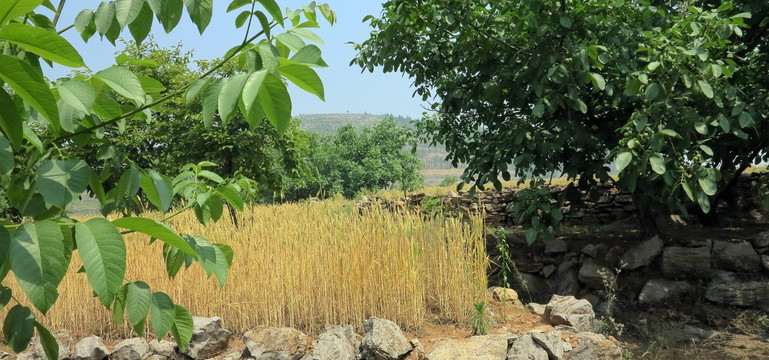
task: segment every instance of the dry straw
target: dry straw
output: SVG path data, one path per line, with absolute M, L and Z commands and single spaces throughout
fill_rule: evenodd
M 198 316 L 221 316 L 229 329 L 242 332 L 260 325 L 291 326 L 314 334 L 328 324 L 351 324 L 360 327 L 364 319 L 373 316 L 391 319 L 407 329 L 418 331 L 426 320 L 465 324 L 476 302 L 485 299 L 487 259 L 481 220 L 476 217 L 469 220 L 429 218 L 410 212 L 396 214 L 375 208 L 361 215 L 351 206 L 338 201 L 327 201 L 320 203 L 254 207 L 240 214 L 239 229 L 227 217 L 207 227 L 201 227 L 189 212 L 173 219 L 172 226 L 182 232 L 203 235 L 213 242 L 226 243 L 234 249 L 235 257 L 227 285 L 220 291 L 214 278 L 207 279 L 198 263 L 183 271 L 173 280 L 167 279 L 159 241 L 149 246 L 147 236 L 133 234 L 126 236 L 128 251 L 127 280 L 145 280 L 155 291 L 163 291 Z M 78 334 L 96 334 L 107 337 L 130 335 L 127 329 L 116 330 L 110 315 L 93 296 L 84 274 L 74 273 L 81 266 L 75 255 L 69 273 L 61 285 L 59 300 L 42 322 L 54 329 L 66 328 Z M 23 299 L 20 289 L 9 277 L 6 281 L 18 298 Z

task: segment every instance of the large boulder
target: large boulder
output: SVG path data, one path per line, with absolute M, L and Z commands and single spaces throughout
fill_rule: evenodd
M 487 290 L 488 297 L 495 301 L 502 302 L 508 302 L 514 304 L 521 304 L 518 294 L 515 290 L 507 288 L 496 286 L 492 286 Z
M 740 277 L 733 273 L 722 271 L 718 271 L 708 286 L 705 295 L 706 299 L 715 303 L 725 305 L 748 306 L 755 306 L 765 304 L 769 301 L 767 294 L 769 291 L 769 283 L 758 281 L 745 281 L 740 279 Z
M 434 344 L 431 350 L 426 356 L 425 360 L 498 360 L 503 359 L 507 356 L 508 342 L 513 336 L 509 334 L 474 336 L 468 339 L 463 338 L 457 339 L 448 338 L 440 340 Z
M 188 347 L 185 353 L 193 359 L 206 359 L 211 358 L 227 349 L 232 333 L 223 328 L 221 318 L 217 317 L 193 317 L 194 324 L 192 337 Z
M 336 325 L 327 327 L 325 331 L 319 335 L 313 350 L 313 360 L 354 360 L 358 354 L 359 342 L 356 337 L 353 327 L 349 325 L 345 326 L 340 326 Z
M 109 352 L 103 341 L 100 337 L 93 335 L 80 340 L 75 346 L 73 360 L 104 360 L 109 354 Z
M 648 307 L 653 306 L 661 306 L 676 305 L 681 296 L 690 293 L 694 291 L 694 287 L 685 281 L 678 281 L 659 279 L 649 279 L 644 285 L 638 297 L 639 305 Z
M 566 359 L 571 360 L 623 360 L 622 351 L 620 347 L 612 341 L 606 338 L 602 335 L 590 332 L 580 332 L 575 335 L 579 343 L 569 352 Z
M 546 321 L 553 325 L 565 325 L 572 326 L 579 331 L 593 331 L 595 328 L 595 314 L 592 307 L 588 301 L 583 299 L 578 300 L 572 296 L 564 296 L 554 295 L 546 306 L 544 317 Z
M 302 358 L 309 353 L 311 345 L 311 339 L 306 335 L 298 330 L 291 328 L 263 327 L 246 332 L 243 336 L 243 341 L 246 346 L 246 351 L 244 351 L 244 358 L 252 358 L 258 360 L 297 360 Z
M 149 344 L 143 338 L 131 338 L 118 343 L 114 348 L 109 358 L 113 360 L 141 360 L 149 358 L 153 353 Z
M 595 260 L 588 260 L 580 269 L 578 275 L 578 280 L 593 289 L 602 289 L 607 285 L 613 286 L 614 278 L 614 274 L 612 270 Z
M 536 342 L 535 342 L 530 334 L 525 334 L 514 340 L 507 353 L 507 360 L 548 360 L 549 358 L 548 352 L 540 345 Z M 503 359 L 502 357 L 497 359 Z
M 756 252 L 751 244 L 747 242 L 738 242 L 714 241 L 712 254 L 715 267 L 726 270 L 741 272 L 755 272 L 759 271 L 761 267 L 759 254 Z
M 59 330 L 52 333 L 59 347 L 59 353 L 58 358 L 59 360 L 70 359 L 72 354 L 73 338 L 70 332 L 66 330 Z M 25 351 L 17 355 L 17 360 L 42 360 L 47 359 L 39 337 L 33 337 L 26 351 Z
M 654 237 L 634 246 L 625 252 L 620 258 L 620 266 L 627 270 L 633 270 L 650 265 L 655 258 L 662 252 L 663 246 L 663 242 L 658 235 Z
M 167 359 L 175 357 L 177 354 L 177 347 L 175 342 L 167 341 L 158 341 L 154 339 L 149 342 L 150 347 L 152 350 L 153 354 Z
M 550 360 L 561 360 L 564 354 L 563 341 L 562 342 L 560 331 L 551 331 L 546 333 L 541 331 L 532 331 L 528 332 L 534 342 L 536 343 L 546 351 Z
M 385 319 L 371 318 L 364 321 L 364 337 L 360 345 L 361 353 L 360 355 L 362 360 L 395 360 L 409 353 L 412 349 L 412 345 L 406 338 L 401 331 L 398 325 L 391 321 Z
M 669 279 L 694 278 L 709 278 L 711 271 L 711 251 L 710 246 L 684 247 L 671 246 L 664 248 L 662 258 L 662 268 L 664 276 Z

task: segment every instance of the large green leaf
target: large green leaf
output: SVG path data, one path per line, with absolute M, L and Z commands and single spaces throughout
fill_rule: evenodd
M 144 104 L 145 98 L 145 93 L 140 81 L 136 75 L 127 68 L 122 66 L 114 65 L 95 74 L 94 75 L 105 83 L 117 93 L 127 98 L 132 100 L 138 105 Z
M 664 158 L 659 154 L 654 154 L 648 158 L 653 171 L 658 174 L 664 174 L 666 171 L 666 167 Z
M 24 224 L 13 233 L 10 249 L 11 266 L 19 285 L 35 307 L 41 312 L 45 314 L 55 302 L 58 297 L 57 287 L 65 274 L 68 265 L 64 251 L 63 236 L 59 227 L 55 222 L 48 220 Z
M 117 325 L 122 325 L 124 317 L 126 303 L 127 291 L 128 284 L 125 284 L 117 291 L 114 302 L 112 306 L 112 310 L 113 322 Z
M 70 79 L 59 84 L 57 88 L 61 99 L 74 109 L 86 114 L 90 113 L 92 107 L 96 97 L 93 87 L 88 83 L 82 80 L 76 79 Z
M 211 21 L 213 10 L 213 0 L 183 0 L 190 18 L 192 22 L 196 25 L 201 35 Z
M 131 324 L 136 325 L 141 323 L 145 320 L 150 308 L 152 294 L 149 286 L 146 283 L 139 281 L 128 283 L 126 298 L 126 313 Z
M 95 34 L 96 30 L 94 18 L 94 13 L 90 10 L 84 9 L 75 17 L 74 24 L 75 29 L 81 34 L 81 38 L 86 42 Z
M 290 96 L 283 81 L 277 76 L 269 73 L 264 80 L 262 88 L 257 96 L 261 106 L 266 116 L 281 135 L 287 128 L 291 119 L 291 112 L 292 106 Z
M 284 25 L 283 19 L 283 15 L 280 7 L 275 0 L 256 0 L 261 4 L 262 4 L 267 11 L 268 11 L 275 21 L 282 25 Z
M 109 307 L 122 283 L 125 276 L 126 266 L 126 249 L 124 241 L 120 233 L 113 224 L 103 218 L 95 218 L 83 223 L 77 223 L 76 228 L 76 237 L 78 252 L 83 264 L 89 282 L 104 306 Z
M 81 160 L 46 160 L 37 168 L 36 183 L 38 192 L 42 195 L 46 202 L 59 208 L 63 209 L 85 191 L 88 185 L 91 171 L 87 164 Z
M 712 88 L 708 82 L 704 80 L 698 80 L 697 83 L 700 89 L 705 96 L 709 98 L 713 98 L 714 97 L 714 93 Z
M 152 219 L 136 217 L 124 217 L 111 221 L 116 226 L 142 233 L 158 239 L 168 244 L 177 248 L 186 254 L 191 256 L 196 259 L 198 258 L 196 253 L 192 247 L 178 234 L 175 231 L 164 224 Z
M 50 331 L 37 321 L 34 321 L 34 327 L 36 328 L 39 335 L 39 340 L 41 345 L 48 360 L 57 360 L 59 357 L 59 345 L 56 339 L 50 332 Z
M 145 2 L 144 0 L 116 0 L 115 3 L 116 16 L 117 20 L 121 27 L 123 27 L 132 22 L 136 19 L 140 12 Z
M 700 177 L 698 178 L 698 182 L 702 190 L 702 192 L 709 196 L 714 196 L 717 191 L 717 186 L 715 174 L 712 172 L 707 172 L 706 176 Z
M 94 22 L 96 27 L 96 31 L 103 36 L 109 31 L 114 21 L 116 21 L 115 16 L 115 4 L 107 2 L 101 2 L 94 14 Z
M 150 315 L 151 323 L 155 333 L 156 337 L 159 341 L 170 331 L 174 324 L 175 312 L 175 307 L 170 297 L 164 293 L 160 292 L 154 292 L 152 296 L 150 308 Z
M 35 27 L 18 23 L 14 23 L 6 25 L 0 29 L 0 40 L 5 40 L 16 45 L 45 59 L 70 67 L 84 67 L 85 65 L 82 58 L 75 48 L 65 39 L 55 32 L 39 27 Z
M 4 0 L 0 2 L 0 26 L 12 19 L 29 13 L 36 9 L 45 0 Z
M 217 108 L 219 94 L 223 85 L 223 81 L 217 79 L 208 86 L 203 90 L 202 101 L 203 108 L 202 109 L 202 118 L 204 125 L 208 128 L 212 124 L 213 118 Z
M 20 305 L 15 305 L 6 315 L 3 327 L 3 332 L 7 343 L 11 350 L 18 353 L 24 351 L 27 347 L 34 333 L 35 316 L 32 312 L 30 308 Z
M 307 45 L 290 58 L 291 60 L 297 63 L 305 64 L 313 66 L 322 67 L 327 67 L 328 65 L 323 60 L 321 56 L 321 50 L 317 46 L 313 45 Z
M 6 137 L 0 132 L 0 175 L 7 175 L 13 170 L 14 166 L 14 156 L 12 147 L 10 143 Z
M 19 149 L 21 145 L 23 137 L 23 129 L 22 120 L 10 95 L 0 86 L 0 128 L 5 134 L 14 149 Z
M 119 118 L 122 114 L 122 110 L 120 104 L 116 100 L 111 92 L 105 91 L 101 91 L 96 97 L 93 106 L 93 112 L 100 117 L 107 120 L 112 119 Z
M 191 313 L 185 308 L 178 305 L 174 305 L 175 311 L 174 323 L 171 329 L 171 331 L 178 346 L 181 352 L 185 352 L 191 339 L 194 328 L 194 324 Z
M 632 160 L 633 156 L 631 152 L 627 151 L 625 151 L 617 155 L 616 162 L 616 167 L 618 171 L 622 171 L 624 169 L 629 165 Z
M 168 211 L 173 200 L 173 186 L 170 179 L 153 170 L 148 170 L 147 172 L 141 174 L 141 187 L 149 200 L 159 209 L 164 213 Z
M 241 96 L 247 112 L 251 113 L 254 102 L 258 101 L 257 96 L 262 86 L 264 80 L 268 73 L 268 70 L 258 70 L 248 75 L 248 77 L 244 84 Z
M 59 100 L 57 103 L 58 108 L 60 117 L 60 124 L 63 131 L 70 132 L 74 132 L 78 125 L 82 121 L 86 114 L 74 108 L 68 104 L 63 100 Z
M 287 47 L 291 50 L 295 52 L 299 51 L 306 46 L 306 43 L 298 36 L 291 33 L 282 33 L 275 36 L 278 41 Z
M 233 207 L 237 210 L 242 211 L 244 207 L 244 202 L 238 191 L 234 190 L 231 184 L 227 186 L 221 186 L 216 189 L 217 193 Z
M 150 33 L 153 22 L 153 13 L 149 5 L 145 1 L 140 12 L 134 21 L 129 24 L 128 27 L 130 32 L 137 43 L 141 43 L 148 35 Z
M 223 122 L 226 122 L 230 119 L 237 104 L 238 99 L 243 89 L 244 84 L 249 75 L 246 74 L 239 74 L 226 79 L 218 95 L 218 103 L 219 115 Z
M 302 89 L 315 95 L 322 100 L 324 100 L 324 89 L 323 84 L 320 78 L 314 70 L 307 66 L 298 64 L 286 64 L 276 68 L 280 73 L 282 75 Z
M 227 259 L 225 255 L 219 247 L 215 246 L 206 239 L 200 236 L 186 236 L 187 240 L 194 245 L 194 248 L 199 257 L 201 265 L 208 276 L 215 274 L 221 288 L 225 285 L 228 277 L 228 271 L 229 267 Z
M 166 33 L 169 33 L 179 22 L 181 18 L 183 10 L 183 4 L 182 0 L 147 0 L 148 3 L 158 20 L 162 25 Z
M 0 285 L 0 310 L 2 310 L 9 302 L 12 297 L 12 291 L 10 288 L 3 286 Z
M 12 56 L 0 55 L 0 78 L 7 83 L 8 86 L 26 102 L 47 119 L 54 128 L 54 132 L 58 132 L 59 122 L 58 109 L 53 95 L 47 83 L 39 71 L 35 69 L 28 63 Z

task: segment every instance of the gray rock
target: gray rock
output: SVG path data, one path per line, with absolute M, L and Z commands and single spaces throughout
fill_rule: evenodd
M 410 342 L 412 346 L 412 350 L 407 356 L 404 360 L 425 360 L 425 349 L 421 342 L 417 339 L 411 339 Z
M 349 325 L 345 326 L 328 326 L 325 331 L 319 335 L 314 347 L 313 356 L 313 360 L 354 360 L 358 353 L 359 342 L 352 326 Z
M 711 256 L 710 247 L 706 246 L 690 247 L 671 247 L 664 248 L 662 258 L 662 267 L 663 273 L 666 278 L 673 279 L 690 278 L 694 277 L 699 278 L 709 278 L 711 271 L 711 263 L 710 258 Z
M 537 315 L 542 316 L 544 315 L 546 307 L 546 305 L 542 304 L 534 303 L 530 303 L 526 305 L 526 309 Z
M 59 353 L 58 358 L 59 360 L 70 359 L 72 355 L 73 338 L 70 332 L 66 330 L 60 330 L 52 332 L 52 333 L 59 347 Z M 38 337 L 33 337 L 26 351 L 25 351 L 17 355 L 17 360 L 28 360 L 47 359 L 43 348 Z
M 371 318 L 364 321 L 364 337 L 360 345 L 361 353 L 361 359 L 366 360 L 395 360 L 407 354 L 412 350 L 412 346 L 402 333 L 398 325 L 391 321 L 385 319 Z
M 769 231 L 766 231 L 755 235 L 750 239 L 754 247 L 759 248 L 765 248 L 769 247 Z
M 507 360 L 548 360 L 549 357 L 548 352 L 535 342 L 530 334 L 525 334 L 522 336 L 517 338 L 507 352 Z M 497 359 L 503 359 L 502 357 Z
M 488 296 L 493 300 L 499 302 L 509 302 L 515 304 L 520 304 L 520 302 L 518 294 L 515 290 L 507 288 L 496 286 L 491 286 L 487 291 Z
M 564 295 L 576 295 L 580 289 L 580 285 L 578 277 L 578 261 L 575 258 L 562 262 L 558 267 L 556 273 L 549 279 L 553 294 Z
M 722 334 L 720 332 L 712 330 L 708 330 L 696 327 L 689 325 L 685 325 L 681 331 L 682 333 L 690 338 L 694 338 L 695 337 L 704 340 L 712 339 L 716 338 L 721 337 Z
M 604 258 L 606 265 L 613 268 L 617 268 L 620 267 L 620 259 L 624 252 L 624 248 L 618 245 L 614 245 L 616 246 L 611 247 L 607 253 Z
M 714 241 L 712 254 L 715 267 L 727 270 L 742 272 L 757 272 L 761 268 L 759 255 L 748 242 L 738 242 Z
M 769 271 L 769 255 L 761 255 L 761 263 L 764 270 Z
M 221 318 L 217 317 L 193 317 L 194 327 L 190 343 L 185 353 L 194 359 L 206 359 L 211 358 L 222 352 L 228 347 L 230 338 L 233 333 L 223 328 Z
M 621 256 L 620 261 L 621 267 L 624 263 L 624 269 L 633 270 L 650 265 L 655 258 L 662 252 L 663 246 L 663 241 L 657 236 L 656 236 L 632 247 Z
M 534 331 L 528 332 L 532 339 L 546 351 L 549 357 L 549 360 L 561 360 L 564 354 L 563 343 L 560 333 L 558 330 L 546 333 L 538 331 Z
M 690 293 L 694 290 L 693 286 L 685 281 L 675 281 L 660 279 L 649 279 L 644 285 L 638 297 L 639 305 L 644 306 L 658 306 L 676 305 L 679 298 L 683 295 Z
M 544 317 L 546 321 L 553 325 L 565 325 L 572 326 L 579 331 L 590 331 L 594 330 L 595 326 L 594 322 L 595 318 L 595 314 L 591 305 L 586 299 L 578 300 L 572 296 L 562 296 L 554 295 L 546 307 Z
M 177 352 L 176 351 L 176 343 L 169 341 L 162 341 L 158 342 L 158 341 L 154 339 L 149 342 L 150 347 L 155 355 L 158 355 L 167 358 L 171 358 L 175 356 Z
M 449 338 L 440 340 L 434 344 L 431 350 L 426 356 L 425 360 L 502 360 L 507 356 L 508 340 L 513 337 L 508 334 L 497 335 L 475 336 L 468 339 L 453 339 Z
M 566 253 L 568 250 L 568 245 L 566 241 L 562 239 L 552 239 L 554 240 L 545 241 L 545 248 L 544 253 L 549 255 L 554 254 Z
M 604 257 L 608 250 L 608 246 L 604 244 L 589 244 L 582 248 L 582 253 L 594 259 L 598 259 Z
M 221 360 L 231 360 L 252 359 L 249 355 L 244 357 L 244 353 L 246 350 L 244 346 L 235 349 L 226 353 L 226 354 L 222 356 Z
M 605 266 L 600 264 L 595 260 L 590 260 L 581 267 L 578 274 L 578 280 L 591 288 L 596 289 L 602 289 L 605 287 L 604 280 L 613 284 L 615 275 L 612 270 Z
M 622 360 L 622 352 L 621 348 L 611 341 L 606 338 L 602 335 L 589 332 L 579 332 L 576 336 L 580 343 L 570 351 L 568 358 L 570 360 Z
M 748 306 L 756 306 L 767 302 L 767 293 L 769 290 L 769 283 L 756 281 L 743 281 L 734 273 L 718 271 L 708 286 L 705 295 L 706 299 L 715 303 L 725 305 Z
M 132 338 L 123 341 L 117 344 L 110 355 L 110 359 L 115 360 L 136 360 L 145 359 L 153 355 L 152 350 L 148 343 L 143 338 Z
M 556 269 L 555 265 L 551 264 L 547 264 L 549 265 L 544 266 L 541 272 L 542 274 L 545 278 L 549 278 L 555 273 Z
M 0 360 L 13 360 L 17 358 L 12 354 L 0 350 Z
M 73 360 L 104 360 L 109 354 L 109 352 L 103 341 L 100 337 L 94 335 L 85 338 L 79 341 L 75 346 Z
M 308 353 L 311 346 L 311 339 L 306 335 L 298 330 L 291 328 L 264 327 L 246 332 L 243 336 L 243 341 L 247 347 L 243 357 L 250 357 L 257 360 L 297 360 L 302 358 Z

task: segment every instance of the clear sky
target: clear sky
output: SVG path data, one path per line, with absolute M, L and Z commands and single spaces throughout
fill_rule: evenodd
M 383 74 L 380 70 L 370 73 L 348 65 L 355 53 L 351 45 L 345 44 L 350 41 L 359 43 L 368 38 L 371 29 L 360 20 L 367 15 L 379 15 L 381 11 L 381 0 L 326 0 L 337 14 L 339 22 L 332 27 L 323 22 L 316 32 L 326 43 L 319 46 L 329 67 L 317 70 L 324 83 L 326 102 L 321 101 L 313 95 L 305 93 L 294 86 L 290 87 L 294 115 L 324 113 L 357 113 L 382 114 L 387 113 L 420 118 L 426 104 L 417 98 L 412 98 L 413 89 L 409 78 L 400 74 Z M 153 25 L 153 33 L 156 41 L 162 46 L 172 46 L 182 40 L 185 50 L 194 49 L 195 59 L 206 59 L 219 57 L 232 47 L 239 44 L 244 35 L 244 28 L 235 29 L 234 21 L 239 11 L 225 12 L 230 0 L 215 0 L 212 22 L 201 37 L 185 13 L 178 27 L 167 36 L 157 21 Z M 96 71 L 114 64 L 114 54 L 121 47 L 113 47 L 107 40 L 100 40 L 98 33 L 87 43 L 83 42 L 76 30 L 72 29 L 63 34 L 84 57 L 89 68 Z M 85 8 L 95 10 L 100 2 L 95 0 L 67 1 L 58 29 L 71 24 L 79 11 Z M 282 7 L 296 9 L 309 2 L 296 0 L 276 0 Z M 54 78 L 68 74 L 69 69 L 57 67 L 46 72 L 49 77 Z M 126 28 L 122 35 L 130 39 L 130 34 Z

